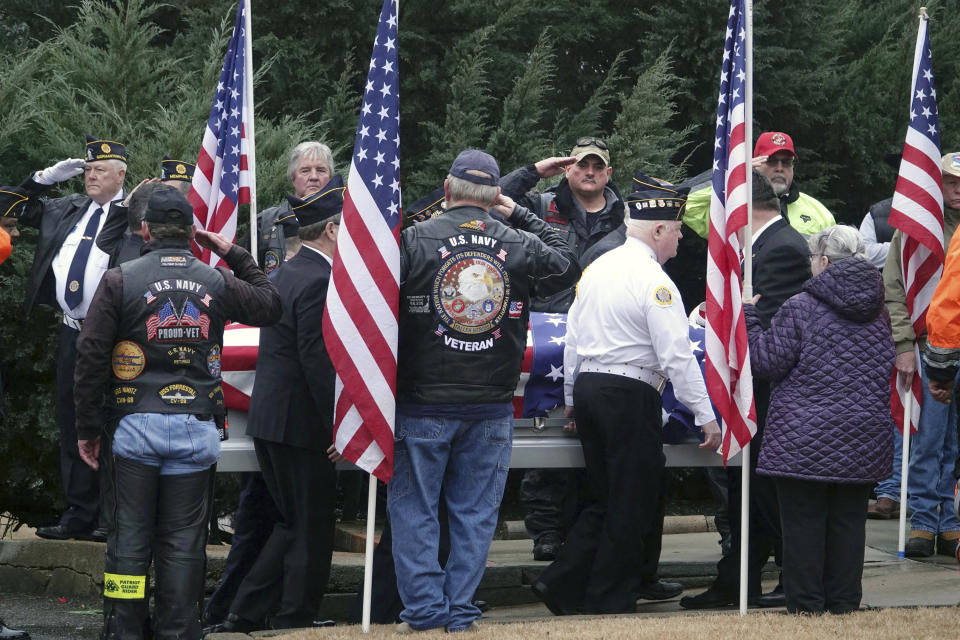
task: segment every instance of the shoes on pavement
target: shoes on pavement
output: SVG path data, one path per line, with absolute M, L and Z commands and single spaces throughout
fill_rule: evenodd
M 477 599 L 472 602 L 473 605 L 479 609 L 481 613 L 487 612 L 491 607 L 487 601 Z
M 543 602 L 551 613 L 557 616 L 572 615 L 574 612 L 561 604 L 554 596 L 549 589 L 543 582 L 538 581 L 533 584 L 531 588 L 536 597 Z
M 957 559 L 958 543 L 958 538 L 948 539 L 943 537 L 943 535 L 937 536 L 936 545 L 936 553 L 939 555 L 951 557 Z
M 786 607 L 786 599 L 781 585 L 778 585 L 775 589 L 768 593 L 760 595 L 755 601 L 755 605 L 761 608 Z
M 0 619 L 0 639 L 5 640 L 12 639 L 25 640 L 29 640 L 31 635 L 26 631 L 13 629 L 6 626 L 2 619 Z
M 248 633 L 254 631 L 266 630 L 265 626 L 241 618 L 234 613 L 229 613 L 223 622 L 207 627 L 202 630 L 202 637 L 206 637 L 208 634 L 219 633 Z
M 635 590 L 636 594 L 639 599 L 650 600 L 665 600 L 677 597 L 682 593 L 684 588 L 681 583 L 664 581 L 661 578 L 653 581 L 641 583 Z
M 734 595 L 726 594 L 711 587 L 699 595 L 693 596 L 686 596 L 682 598 L 679 603 L 682 608 L 692 610 L 722 608 L 736 605 L 739 599 Z
M 874 519 L 888 520 L 889 519 L 898 518 L 900 513 L 900 503 L 888 497 L 879 497 L 876 502 L 868 507 L 867 512 L 867 518 Z
M 560 538 L 555 534 L 543 534 L 535 544 L 533 551 L 534 560 L 541 561 L 551 561 L 555 560 L 562 544 Z
M 912 531 L 910 536 L 905 545 L 905 551 L 904 553 L 906 557 L 916 558 L 929 557 L 934 554 L 935 540 L 932 533 L 924 531 Z
M 89 539 L 96 542 L 101 542 L 105 543 L 107 541 L 108 531 L 107 527 L 98 527 L 91 532 Z
M 66 540 L 70 539 L 83 540 L 92 540 L 93 530 L 86 528 L 78 528 L 68 527 L 62 524 L 56 524 L 56 525 L 40 527 L 36 529 L 36 535 L 42 538 L 56 540 Z

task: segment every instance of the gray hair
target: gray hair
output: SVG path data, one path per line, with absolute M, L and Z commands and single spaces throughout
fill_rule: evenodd
M 450 195 L 449 202 L 467 201 L 480 203 L 487 207 L 491 206 L 499 192 L 499 187 L 487 185 L 478 184 L 448 174 L 447 178 Z
M 139 231 L 147 210 L 148 202 L 151 195 L 164 184 L 155 182 L 149 182 L 136 189 L 130 197 L 128 209 L 128 226 L 131 231 Z
M 339 225 L 341 221 L 342 212 L 322 220 L 305 226 L 301 226 L 298 231 L 298 236 L 301 241 L 314 241 L 321 237 L 326 228 L 328 223 L 333 223 Z
M 177 240 L 188 240 L 192 238 L 193 234 L 193 224 L 185 225 L 166 223 L 147 222 L 147 228 L 151 237 L 156 240 L 166 239 Z
M 866 260 L 865 248 L 863 240 L 857 229 L 848 225 L 836 225 L 818 232 L 808 239 L 808 244 L 811 254 L 816 256 L 823 255 L 832 263 L 850 257 L 854 257 Z
M 301 158 L 312 160 L 323 160 L 327 165 L 332 176 L 334 173 L 334 167 L 332 153 L 331 149 L 325 144 L 315 141 L 307 141 L 299 144 L 291 150 L 288 163 L 287 176 L 288 180 L 292 182 L 294 177 L 297 166 Z

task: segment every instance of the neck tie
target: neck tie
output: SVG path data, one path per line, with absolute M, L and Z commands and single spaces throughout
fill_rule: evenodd
M 94 242 L 98 229 L 100 220 L 104 212 L 103 208 L 98 207 L 93 214 L 87 224 L 68 271 L 67 284 L 65 294 L 65 301 L 71 310 L 75 309 L 82 301 L 84 288 L 84 275 L 88 257 Z

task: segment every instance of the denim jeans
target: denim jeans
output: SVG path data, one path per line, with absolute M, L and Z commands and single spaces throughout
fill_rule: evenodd
M 389 484 L 388 510 L 393 530 L 393 548 L 398 588 L 404 607 L 400 617 L 417 630 L 444 627 L 449 631 L 463 631 L 482 614 L 470 601 L 483 576 L 488 551 L 494 533 L 511 455 L 513 418 L 460 419 L 445 417 L 407 417 L 397 415 L 393 478 Z M 450 534 L 450 554 L 445 568 L 441 568 L 438 559 L 439 526 L 437 506 L 442 486 L 448 509 Z
M 221 445 L 214 420 L 202 421 L 192 414 L 135 413 L 127 415 L 121 419 L 114 435 L 112 449 L 114 455 L 140 463 L 160 468 L 160 475 L 180 475 L 206 470 L 216 463 L 220 455 Z
M 955 480 L 953 474 L 958 451 L 957 414 L 952 404 L 945 404 L 932 399 L 927 386 L 926 365 L 921 363 L 923 393 L 918 431 L 912 436 L 908 485 L 908 506 L 912 510 L 911 529 L 940 533 L 960 530 L 960 524 L 954 511 L 953 503 Z
M 902 436 L 898 428 L 894 425 L 894 446 L 893 469 L 892 475 L 888 479 L 884 480 L 877 484 L 875 491 L 877 498 L 885 497 L 893 500 L 899 503 L 901 499 L 901 486 L 902 449 L 903 443 Z

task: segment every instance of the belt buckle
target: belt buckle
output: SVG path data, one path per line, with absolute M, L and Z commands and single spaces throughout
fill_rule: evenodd
M 660 382 L 654 387 L 658 393 L 662 395 L 664 389 L 667 381 L 667 378 L 663 376 L 660 376 Z

